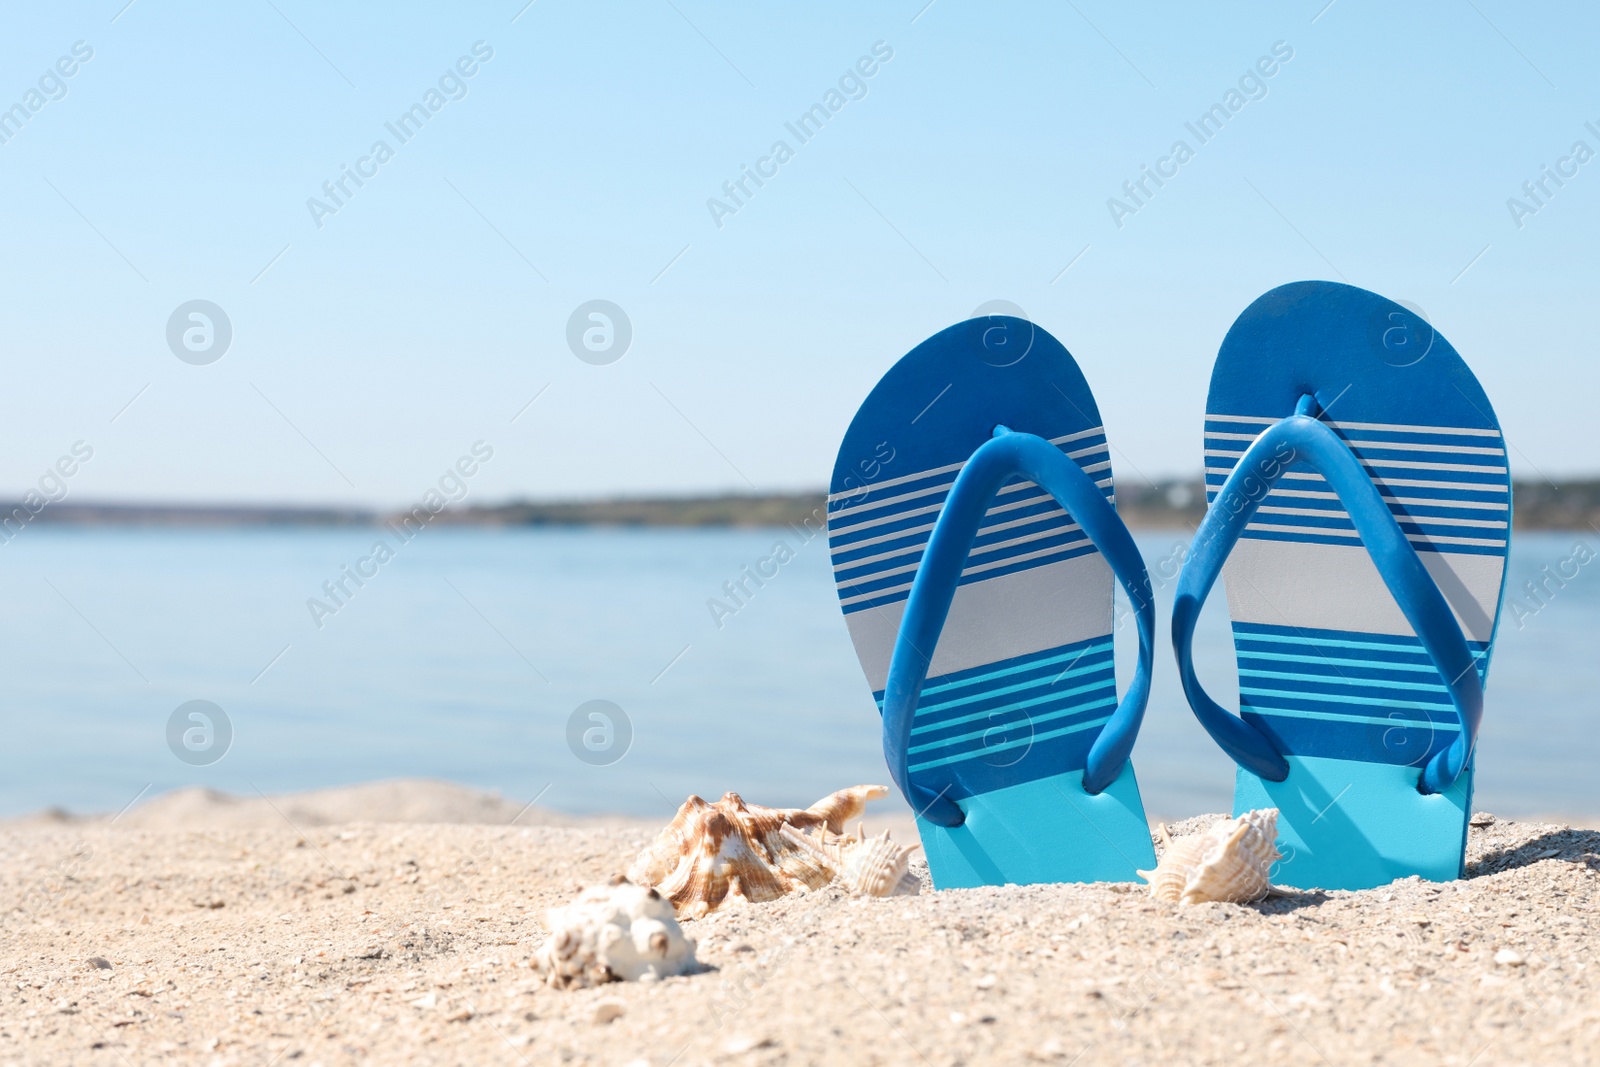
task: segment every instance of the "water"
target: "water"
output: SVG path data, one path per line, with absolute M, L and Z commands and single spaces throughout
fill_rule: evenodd
M 824 543 L 801 544 L 789 531 L 566 530 L 428 530 L 403 546 L 318 626 L 306 603 L 342 571 L 369 554 L 378 529 L 74 530 L 32 526 L 0 549 L 0 700 L 0 815 L 60 805 L 75 811 L 116 811 L 140 793 L 196 784 L 242 793 L 290 791 L 398 776 L 441 777 L 569 811 L 665 817 L 689 791 L 714 797 L 731 788 L 763 803 L 804 804 L 841 785 L 886 780 L 874 709 L 833 595 Z M 1600 781 L 1592 768 L 1594 695 L 1600 687 L 1600 563 L 1589 563 L 1535 613 L 1503 617 L 1480 746 L 1478 806 L 1510 815 L 1600 813 Z M 1150 813 L 1170 818 L 1228 807 L 1233 769 L 1192 719 L 1178 686 L 1162 617 L 1154 695 L 1134 758 Z M 169 749 L 168 722 L 180 703 L 207 699 L 222 709 L 234 735 L 221 760 L 191 766 Z M 1203 620 L 1196 647 L 1201 676 L 1219 699 L 1236 683 L 1220 590 Z M 782 539 L 797 553 L 719 628 L 706 602 Z M 1515 539 L 1511 588 L 1570 557 L 1578 535 L 1530 534 Z M 605 742 L 599 720 L 580 722 L 576 750 L 601 763 L 582 761 L 567 738 L 574 710 L 589 700 L 611 700 L 627 718 L 614 724 L 611 749 L 592 753 L 580 741 Z M 1154 575 L 1183 536 L 1143 533 L 1137 538 Z M 1119 632 L 1120 679 L 1131 672 L 1132 627 Z M 1173 587 L 1169 580 L 1157 590 L 1164 617 Z

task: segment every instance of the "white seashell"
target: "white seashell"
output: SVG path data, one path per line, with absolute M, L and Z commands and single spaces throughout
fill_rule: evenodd
M 1168 836 L 1164 825 L 1162 831 L 1166 848 L 1154 871 L 1140 871 L 1136 872 L 1148 882 L 1151 896 L 1155 899 L 1171 903 L 1178 903 L 1188 882 L 1189 875 L 1199 864 L 1205 841 L 1203 836 L 1190 836 L 1175 841 Z
M 1235 819 L 1223 820 L 1201 834 L 1167 842 L 1166 851 L 1154 871 L 1136 872 L 1148 882 L 1152 897 L 1184 905 L 1212 901 L 1242 903 L 1257 901 L 1271 892 L 1270 873 L 1272 864 L 1281 857 L 1275 846 L 1278 809 L 1271 808 L 1247 812 Z
M 681 918 L 697 919 L 727 904 L 760 903 L 829 884 L 836 876 L 831 861 L 787 839 L 781 832 L 786 825 L 801 831 L 841 834 L 846 821 L 859 817 L 868 801 L 888 795 L 886 786 L 866 785 L 840 790 L 806 809 L 778 809 L 746 804 L 738 794 L 730 792 L 713 805 L 692 794 L 654 842 L 639 854 L 627 876 L 639 885 L 652 886 L 670 900 Z
M 779 830 L 784 838 L 808 852 L 821 866 L 830 871 L 834 879 L 855 895 L 881 897 L 918 894 L 921 880 L 909 870 L 910 856 L 920 845 L 903 848 L 891 840 L 888 829 L 876 838 L 868 839 L 860 826 L 856 837 L 831 835 L 824 830 L 815 838 L 786 825 Z
M 652 980 L 682 974 L 695 966 L 695 943 L 685 937 L 674 916 L 671 904 L 654 890 L 619 879 L 610 884 L 587 888 L 570 904 L 550 910 L 546 916 L 551 935 L 534 955 L 535 966 L 545 977 L 547 983 L 558 988 L 584 988 L 612 981 Z

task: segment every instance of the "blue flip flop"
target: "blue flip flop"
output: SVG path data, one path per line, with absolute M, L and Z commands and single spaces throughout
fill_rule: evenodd
M 1421 316 L 1372 292 L 1329 282 L 1300 282 L 1273 289 L 1240 314 L 1221 346 L 1211 383 L 1204 431 L 1209 507 L 1179 578 L 1171 628 L 1182 682 L 1196 717 L 1237 764 L 1234 811 L 1278 807 L 1281 852 L 1273 881 L 1302 888 L 1361 889 L 1413 875 L 1444 881 L 1461 876 L 1472 793 L 1474 747 L 1510 545 L 1511 489 L 1503 437 L 1485 392 L 1457 353 Z M 1239 667 L 1240 717 L 1228 713 L 1209 697 L 1195 675 L 1190 651 L 1197 615 L 1220 572 L 1225 581 Z
M 1109 454 L 1095 401 L 1074 360 L 1055 338 L 1022 318 L 992 316 L 967 320 L 932 336 L 895 364 L 866 399 L 845 435 L 832 478 L 828 507 L 830 554 L 849 632 L 882 716 L 883 748 L 892 778 L 915 810 L 934 885 L 940 888 L 1067 881 L 1132 881 L 1155 857 L 1130 758 L 1149 692 L 1155 613 L 1145 566 L 1115 508 Z M 1117 699 L 1113 659 L 1113 575 L 1129 593 L 1140 643 L 1137 671 L 1122 702 Z

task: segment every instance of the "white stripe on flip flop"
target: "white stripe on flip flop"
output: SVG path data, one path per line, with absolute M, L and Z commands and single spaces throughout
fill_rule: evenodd
M 1507 529 L 1509 524 L 1502 520 L 1451 518 L 1432 516 L 1407 516 L 1398 520 L 1421 526 L 1463 526 L 1496 529 Z M 1340 510 L 1270 506 L 1263 505 L 1257 509 L 1256 514 L 1276 514 L 1331 519 L 1347 518 L 1347 512 Z
M 881 499 L 835 510 L 829 514 L 830 520 L 855 515 L 865 511 L 873 511 L 894 506 L 931 495 L 948 493 L 954 482 L 954 477 L 937 483 L 899 496 Z M 1101 444 L 1074 452 L 1063 453 L 1070 459 L 1077 460 L 1083 457 L 1108 451 L 1105 445 Z M 1084 467 L 1086 471 L 1108 466 L 1108 460 L 1098 464 Z
M 1510 491 L 1504 483 L 1465 481 L 1436 481 L 1374 476 L 1373 480 L 1381 487 L 1424 488 L 1506 494 Z M 1289 471 L 1282 475 L 1284 479 L 1326 482 L 1321 474 Z M 1208 467 L 1204 468 L 1204 474 L 1226 476 L 1232 472 L 1232 467 Z
M 1364 448 L 1385 449 L 1404 451 L 1435 451 L 1459 454 L 1471 454 L 1493 456 L 1505 456 L 1505 449 L 1458 445 L 1449 445 L 1419 442 L 1387 441 L 1371 441 L 1347 439 L 1346 443 L 1354 449 Z M 1254 442 L 1261 434 L 1206 431 L 1204 436 L 1211 439 Z
M 858 495 L 865 489 L 870 491 L 907 483 L 916 480 L 956 471 L 965 465 L 964 461 L 877 482 L 864 483 L 862 488 L 830 494 L 827 498 L 828 503 Z M 1049 439 L 1050 443 L 1059 446 L 1095 434 L 1103 433 L 1102 425 L 1063 436 Z
M 1056 517 L 1054 512 L 1046 512 L 998 523 L 989 523 L 989 519 L 997 515 L 1041 502 L 1047 498 L 1049 494 L 1040 494 L 1027 499 L 991 509 L 985 514 L 984 522 L 979 529 L 979 535 L 985 535 L 1025 525 L 1046 521 Z M 893 540 L 929 534 L 937 523 L 931 522 L 922 525 L 836 546 L 831 551 L 832 559 L 843 553 Z M 871 559 L 881 559 L 891 555 L 909 551 L 921 551 L 925 546 L 925 537 L 914 544 Z M 853 560 L 833 565 L 836 572 L 843 567 L 857 565 L 865 560 Z M 1074 522 L 1059 528 L 1064 531 L 1076 530 L 1079 526 Z
M 1486 437 L 1501 437 L 1501 430 L 1447 426 L 1434 426 L 1418 424 L 1393 424 L 1330 420 L 1321 420 L 1336 428 L 1385 432 Z M 1281 417 L 1264 417 L 1227 415 L 1208 413 L 1205 417 L 1208 421 L 1226 421 L 1254 425 L 1265 426 L 1281 421 Z
M 1386 502 L 1409 506 L 1424 506 L 1505 511 L 1505 504 L 1500 502 L 1446 498 L 1408 497 L 1397 496 L 1379 492 Z M 1298 498 L 1332 500 L 1337 501 L 1339 496 L 1331 491 L 1323 491 L 1286 489 L 1280 486 L 1274 488 L 1269 496 L 1278 495 Z
M 1457 545 L 1467 547 L 1503 547 L 1506 543 L 1505 539 L 1488 539 L 1426 534 L 1406 534 L 1408 540 L 1416 547 L 1426 547 L 1440 545 Z M 1357 537 L 1354 532 L 1321 527 L 1274 524 L 1252 522 L 1246 525 L 1246 531 L 1253 531 L 1288 534 Z
M 1358 454 L 1357 458 L 1369 472 L 1375 467 L 1395 468 L 1411 470 L 1446 471 L 1468 473 L 1498 474 L 1504 472 L 1506 468 L 1504 464 L 1496 466 L 1438 463 L 1422 461 L 1364 457 Z M 1206 449 L 1203 454 L 1207 457 L 1238 457 L 1242 455 L 1241 451 Z
M 954 482 L 954 478 L 950 478 L 898 496 L 885 498 L 838 509 L 830 513 L 829 519 L 852 517 L 862 512 L 888 508 L 936 494 L 947 494 Z M 1107 452 L 1106 447 L 1103 444 L 1077 451 L 1063 454 L 1076 461 L 1084 456 Z
M 940 501 L 920 508 L 906 510 L 853 524 L 848 526 L 835 527 L 830 524 L 829 531 L 830 538 L 847 536 L 854 533 L 921 515 L 936 513 L 942 509 L 944 501 Z M 1038 490 L 1028 499 L 1009 505 L 1009 507 L 1020 507 L 1049 498 L 1049 494 L 1030 482 L 1022 481 L 1005 487 L 996 493 L 996 497 L 1032 490 Z M 1108 476 L 1095 480 L 1095 484 L 1104 491 L 1110 484 L 1111 478 Z M 1086 473 L 1110 467 L 1108 462 L 1085 468 Z M 1001 508 L 991 508 L 989 513 L 1001 510 Z
M 1029 496 L 1006 504 L 992 506 L 985 514 L 986 518 L 995 515 L 1035 505 L 1050 499 L 1049 493 L 1025 482 L 1005 487 L 1000 493 L 1032 491 Z M 941 511 L 944 505 L 940 503 L 848 527 L 829 530 L 830 540 L 897 521 L 922 515 L 930 515 Z M 858 540 L 830 546 L 833 553 L 852 550 L 858 547 L 908 535 L 909 531 L 893 531 L 875 538 Z M 1097 480 L 1096 485 L 1103 490 L 1110 485 L 1110 477 Z M 933 524 L 929 523 L 925 528 L 931 530 Z
M 929 677 L 937 677 L 1054 648 L 1106 637 L 1112 632 L 1113 614 L 1112 574 L 1102 555 L 1090 554 L 959 586 L 929 669 Z M 873 692 L 884 689 L 890 660 L 906 604 L 905 600 L 845 615 L 847 626 Z
M 1048 529 L 1014 539 L 973 547 L 972 554 L 982 553 L 1043 538 L 1078 533 L 1082 529 L 1075 523 L 1069 522 L 1065 524 L 1054 524 Z M 892 550 L 873 556 L 854 559 L 833 565 L 835 575 L 851 570 L 914 554 L 919 558 L 926 545 L 922 543 Z M 1048 513 L 981 528 L 980 535 L 987 535 L 1007 528 L 1048 521 L 1057 516 Z M 886 576 L 895 572 L 890 570 L 885 570 L 874 576 Z M 852 582 L 861 580 L 853 577 Z
M 969 552 L 969 557 L 1000 551 L 1078 532 L 1078 528 L 1074 525 L 1069 527 L 1057 527 L 982 546 L 976 546 Z M 920 552 L 918 558 L 907 565 L 881 569 L 869 569 L 865 574 L 853 576 L 847 580 L 848 584 L 856 584 L 865 581 L 875 581 L 916 570 L 920 565 Z M 857 561 L 835 566 L 835 573 L 841 573 L 857 566 Z M 997 562 L 1007 562 L 1029 558 L 1023 555 L 1014 553 Z M 904 558 L 906 554 L 902 552 L 892 554 Z
M 1223 570 L 1232 621 L 1253 624 L 1406 636 L 1415 635 L 1363 545 L 1348 546 L 1245 538 L 1236 544 Z M 1487 642 L 1491 639 L 1505 560 L 1497 555 L 1428 553 L 1418 556 L 1446 598 L 1468 641 Z
M 1068 551 L 1078 551 L 1084 542 L 1055 546 L 1034 552 L 1015 555 L 989 562 L 965 567 L 960 574 L 962 578 Z M 908 582 L 903 584 L 841 599 L 842 606 L 847 607 L 865 601 L 901 593 L 908 593 L 914 583 Z M 851 585 L 861 584 L 863 579 L 853 579 Z M 1020 573 L 1028 573 L 1042 568 L 1033 568 Z M 863 580 L 867 581 L 878 580 L 875 576 Z M 1098 558 L 1100 554 L 1094 550 L 1091 554 Z M 901 570 L 916 570 L 915 566 Z

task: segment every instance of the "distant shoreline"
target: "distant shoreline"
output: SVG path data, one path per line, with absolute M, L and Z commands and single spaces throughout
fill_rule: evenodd
M 818 526 L 827 512 L 824 492 L 645 497 L 559 501 L 514 501 L 495 505 L 448 507 L 429 518 L 429 524 L 480 527 L 576 527 L 749 528 L 800 525 Z M 288 505 L 127 503 L 60 501 L 30 513 L 22 502 L 0 504 L 0 542 L 28 523 L 84 527 L 188 527 L 194 528 L 371 526 L 402 520 L 413 511 Z M 1517 481 L 1513 488 L 1516 528 L 1524 530 L 1584 530 L 1600 526 L 1600 479 L 1571 482 L 1557 489 L 1544 481 Z M 1118 509 L 1129 526 L 1138 529 L 1167 529 L 1196 526 L 1204 514 L 1202 483 L 1175 479 L 1153 485 L 1124 484 L 1119 490 Z M 20 511 L 27 519 L 13 523 L 7 519 Z
M 401 777 L 310 787 L 268 794 L 232 793 L 222 789 L 189 785 L 156 792 L 123 811 L 77 810 L 54 806 L 0 815 L 0 832 L 55 827 L 115 827 L 125 830 L 235 830 L 290 826 L 302 829 L 349 823 L 368 823 L 602 826 L 661 824 L 661 817 L 620 810 L 570 811 L 559 807 L 533 806 L 495 791 L 441 778 Z M 897 793 L 870 806 L 868 818 L 878 827 L 887 826 L 909 841 L 918 834 L 911 812 Z M 1515 821 L 1552 823 L 1600 831 L 1600 815 L 1573 810 L 1520 810 L 1504 817 Z M 1152 811 L 1146 813 L 1151 827 L 1195 817 L 1196 812 L 1179 813 Z M 806 800 L 789 798 L 796 805 Z

